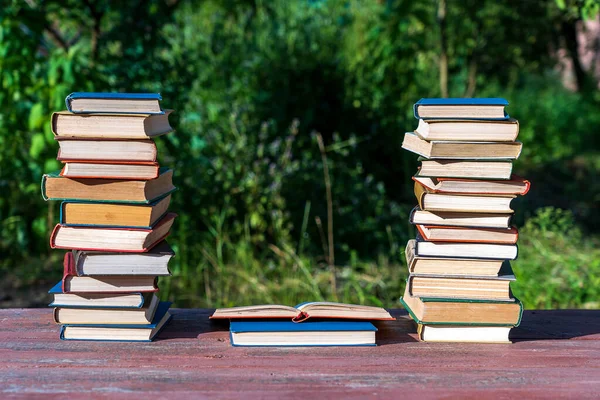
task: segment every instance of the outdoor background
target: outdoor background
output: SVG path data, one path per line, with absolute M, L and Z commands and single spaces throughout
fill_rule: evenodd
M 63 251 L 49 249 L 48 236 L 58 217 L 58 202 L 43 202 L 39 187 L 41 175 L 60 168 L 49 123 L 51 112 L 65 109 L 64 96 L 75 91 L 161 92 L 163 107 L 177 110 L 170 119 L 177 132 L 158 139 L 161 165 L 174 167 L 177 190 L 171 208 L 180 214 L 169 241 L 178 253 L 171 265 L 173 276 L 160 282 L 162 297 L 181 307 L 204 307 L 270 303 L 289 304 L 322 299 L 397 307 L 406 277 L 404 245 L 415 233 L 406 218 L 414 203 L 411 178 L 417 168 L 417 156 L 401 149 L 402 134 L 416 127 L 411 105 L 422 97 L 503 97 L 510 101 L 508 112 L 520 121 L 523 150 L 514 171 L 533 182 L 530 194 L 513 202 L 520 234 L 520 256 L 512 265 L 518 278 L 512 289 L 528 308 L 600 308 L 600 23 L 597 0 L 462 0 L 417 1 L 407 0 L 212 0 L 82 1 L 6 0 L 0 14 L 0 307 L 45 306 L 50 300 L 45 293 L 61 276 Z

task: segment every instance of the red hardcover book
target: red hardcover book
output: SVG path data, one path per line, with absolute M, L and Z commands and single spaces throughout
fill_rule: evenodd
M 64 270 L 61 289 L 63 293 L 126 293 L 133 292 L 138 293 L 158 291 L 157 281 L 157 277 L 153 276 L 139 276 L 133 275 L 111 276 L 98 276 L 94 277 L 84 276 L 77 276 L 76 269 L 72 252 L 66 252 L 64 259 Z
M 152 229 L 138 228 L 134 229 L 130 228 L 75 227 L 58 224 L 55 227 L 50 238 L 50 248 L 72 249 L 93 251 L 116 252 L 147 252 L 169 235 L 169 231 L 177 214 L 173 213 L 167 213 Z

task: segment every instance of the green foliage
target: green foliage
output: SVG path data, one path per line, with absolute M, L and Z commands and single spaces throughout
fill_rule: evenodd
M 519 259 L 512 264 L 518 279 L 512 286 L 514 292 L 524 303 L 527 308 L 598 308 L 600 295 L 600 243 L 598 238 L 585 236 L 576 225 L 571 212 L 549 207 L 539 209 L 534 217 L 528 220 L 520 232 L 519 251 Z

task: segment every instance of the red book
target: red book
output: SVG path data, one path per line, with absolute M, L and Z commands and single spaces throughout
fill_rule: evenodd
M 62 282 L 62 289 L 63 293 L 105 293 L 154 292 L 158 291 L 157 282 L 157 277 L 153 276 L 126 275 L 104 276 L 98 276 L 94 277 L 86 276 L 77 276 L 73 254 L 72 252 L 66 252 L 64 259 L 64 270 Z

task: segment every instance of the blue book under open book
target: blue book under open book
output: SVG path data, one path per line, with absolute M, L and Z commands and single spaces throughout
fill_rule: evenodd
M 115 93 L 109 92 L 105 93 L 99 92 L 75 92 L 68 95 L 65 100 L 67 111 L 75 113 L 115 113 L 138 114 L 160 114 L 164 113 L 159 104 L 163 97 L 158 93 Z
M 281 347 L 304 346 L 376 346 L 375 336 L 377 329 L 372 323 L 361 321 L 306 321 L 299 323 L 288 321 L 232 321 L 230 325 L 230 337 L 232 346 L 255 346 L 259 347 L 272 346 Z
M 448 119 L 481 120 L 504 120 L 509 119 L 509 115 L 505 112 L 505 107 L 509 105 L 508 101 L 502 98 L 423 98 L 414 104 L 414 116 L 418 119 Z

